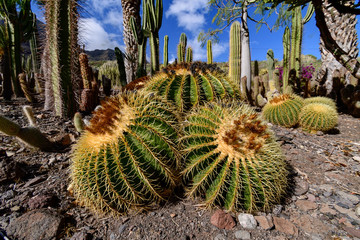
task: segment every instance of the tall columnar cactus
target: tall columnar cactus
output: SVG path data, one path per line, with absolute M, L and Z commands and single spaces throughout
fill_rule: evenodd
M 187 63 L 191 63 L 193 60 L 193 51 L 191 47 L 189 47 L 187 48 L 186 57 L 186 61 Z
M 93 79 L 93 76 L 91 67 L 90 67 L 88 62 L 88 58 L 87 54 L 83 53 L 80 53 L 79 56 L 79 60 L 81 73 L 83 85 L 84 90 L 85 89 L 91 89 L 91 83 Z
M 49 52 L 46 55 L 50 58 L 42 60 L 49 62 L 50 71 L 49 81 L 51 81 L 52 95 L 46 95 L 46 98 L 54 98 L 54 111 L 57 116 L 72 117 L 77 110 L 77 106 L 76 99 L 79 98 L 76 84 L 79 82 L 79 57 L 78 34 L 78 23 L 77 0 L 66 0 L 60 1 L 50 0 L 45 2 L 46 34 L 46 43 L 45 50 Z
M 213 41 L 209 40 L 207 42 L 207 62 L 208 64 L 212 64 L 213 62 L 212 46 L 212 42 Z
M 90 122 L 90 126 L 85 129 L 73 150 L 71 170 L 72 189 L 78 201 L 82 204 L 98 212 L 124 213 L 130 209 L 148 208 L 153 202 L 160 202 L 167 199 L 172 193 L 177 182 L 179 162 L 179 154 L 176 148 L 176 141 L 180 137 L 175 124 L 178 120 L 171 106 L 152 94 L 138 93 L 114 97 L 103 103 L 101 108 L 96 111 Z
M 205 63 L 195 62 L 191 64 L 185 64 L 170 66 L 161 73 L 157 74 L 153 78 L 146 82 L 145 88 L 151 91 L 154 91 L 158 93 L 166 99 L 174 103 L 179 111 L 186 111 L 193 107 L 206 101 L 213 101 L 217 98 L 224 98 L 228 97 L 233 98 L 239 96 L 239 90 L 236 84 L 229 80 L 225 73 L 224 73 L 218 68 L 216 68 L 212 65 L 208 65 Z
M 161 27 L 162 23 L 163 9 L 163 4 L 162 0 L 156 0 L 156 4 L 155 6 L 154 0 L 145 0 L 146 4 L 145 6 L 147 9 L 148 16 L 147 17 L 147 26 L 149 30 L 150 33 L 149 38 L 150 45 L 151 59 L 151 70 L 152 74 L 160 70 L 159 69 L 160 64 L 159 57 L 159 31 Z
M 163 57 L 163 66 L 166 68 L 168 65 L 168 45 L 169 37 L 170 36 L 166 35 L 164 37 L 164 42 Z
M 338 121 L 338 115 L 336 109 L 335 109 L 327 104 L 319 103 L 310 103 L 312 104 L 308 104 L 302 108 L 300 115 L 300 125 L 305 129 L 311 131 L 327 131 L 332 129 L 337 125 Z
M 269 79 L 273 79 L 273 72 L 275 69 L 275 64 L 274 53 L 272 49 L 269 49 L 267 52 L 267 57 L 266 55 L 267 61 L 267 67 L 269 78 Z
M 271 123 L 287 127 L 292 127 L 297 124 L 299 120 L 299 116 L 301 109 L 303 105 L 303 100 L 300 96 L 286 94 L 282 94 L 270 100 L 264 107 L 262 111 L 262 114 L 265 119 Z
M 111 81 L 111 85 L 114 86 L 120 86 L 120 76 L 119 69 L 117 61 L 108 61 L 101 65 L 99 69 L 99 74 L 100 76 L 104 76 L 110 79 Z
M 115 47 L 115 53 L 117 61 L 118 68 L 119 72 L 119 78 L 121 86 L 123 87 L 127 85 L 126 73 L 124 61 L 124 55 L 118 47 Z
M 283 57 L 283 73 L 282 77 L 283 83 L 283 90 L 287 89 L 289 76 L 290 66 L 290 31 L 289 27 L 286 27 L 284 32 L 283 39 L 283 52 L 284 50 Z
M 290 65 L 291 69 L 295 69 L 296 71 L 296 75 L 298 78 L 300 74 L 301 60 L 301 51 L 303 32 L 303 24 L 301 12 L 301 6 L 294 8 L 293 13 L 292 19 L 291 46 Z
M 257 60 L 255 60 L 254 63 L 254 76 L 259 76 L 259 64 Z
M 230 44 L 229 49 L 230 47 L 229 62 L 229 75 L 231 80 L 240 86 L 241 70 L 241 24 L 237 21 L 236 21 L 232 23 L 230 30 Z M 246 89 L 241 89 L 241 91 L 246 91 Z
M 204 199 L 201 205 L 207 208 L 220 207 L 233 211 L 245 210 L 250 212 L 270 210 L 271 206 L 280 202 L 287 188 L 287 177 L 288 173 L 285 161 L 279 145 L 276 141 L 272 132 L 256 113 L 248 106 L 236 102 L 231 102 L 208 104 L 197 108 L 187 116 L 184 128 L 185 136 L 181 139 L 184 146 L 185 166 L 183 173 L 186 186 L 186 194 L 191 197 L 202 196 Z
M 187 38 L 187 37 L 185 33 L 181 33 L 179 43 L 177 47 L 177 52 L 178 62 L 181 63 L 185 63 L 186 57 L 185 58 L 186 54 Z

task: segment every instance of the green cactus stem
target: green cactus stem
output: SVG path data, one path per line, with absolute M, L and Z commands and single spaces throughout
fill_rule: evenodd
M 74 126 L 77 132 L 81 133 L 85 128 L 85 126 L 81 113 L 77 112 L 78 113 L 75 113 L 73 120 Z
M 290 31 L 289 27 L 286 27 L 284 32 L 283 39 L 283 52 L 284 50 L 283 57 L 283 74 L 282 78 L 283 82 L 283 89 L 286 89 L 288 85 L 289 74 L 290 68 Z
M 273 80 L 273 73 L 275 69 L 275 64 L 274 53 L 272 49 L 269 49 L 267 52 L 267 57 L 266 55 L 267 61 L 267 68 L 270 81 L 272 78 Z
M 338 115 L 336 109 L 326 104 L 320 103 L 312 103 L 304 106 L 301 111 L 300 116 L 300 124 L 304 129 L 312 132 L 319 131 L 327 131 L 333 129 L 337 125 L 338 121 Z
M 27 118 L 30 125 L 30 126 L 35 127 L 36 127 L 36 119 L 35 119 L 32 107 L 28 105 L 22 107 L 23 111 L 24 114 Z
M 288 127 L 293 127 L 298 123 L 299 119 L 299 115 L 301 111 L 303 104 L 303 100 L 301 97 L 294 95 L 282 94 L 270 100 L 264 107 L 262 111 L 263 117 L 268 121 L 274 124 L 283 126 Z
M 293 10 L 291 40 L 291 46 L 290 65 L 291 69 L 295 69 L 296 71 L 296 76 L 298 77 L 300 76 L 301 58 L 301 51 L 303 32 L 303 25 L 301 11 L 301 6 L 297 7 Z
M 229 49 L 230 47 L 229 62 L 229 76 L 232 82 L 235 82 L 239 87 L 241 83 L 241 37 L 240 39 L 241 33 L 241 24 L 237 21 L 236 21 L 232 23 L 230 30 L 230 42 Z M 243 92 L 247 89 L 242 89 Z M 244 95 L 246 94 L 241 94 Z
M 189 47 L 187 48 L 186 57 L 186 61 L 187 63 L 191 63 L 193 60 L 193 51 L 191 47 Z
M 212 46 L 212 42 L 213 41 L 209 40 L 207 42 L 207 62 L 208 64 L 212 64 L 213 62 Z
M 13 136 L 16 137 L 23 142 L 28 145 L 32 147 L 38 148 L 43 151 L 52 151 L 56 149 L 57 147 L 56 143 L 54 143 L 47 139 L 37 128 L 32 126 L 26 127 L 20 127 L 19 125 L 5 117 L 0 115 L 0 132 L 1 132 L 9 136 Z
M 185 33 L 181 33 L 179 43 L 177 47 L 177 52 L 178 62 L 181 63 L 185 63 L 186 57 L 187 38 L 186 34 Z
M 214 68 L 214 66 L 199 62 L 195 62 L 191 64 L 185 64 L 170 66 L 161 73 L 157 74 L 153 78 L 146 82 L 145 88 L 151 91 L 154 91 L 158 93 L 166 99 L 174 103 L 179 111 L 186 111 L 193 107 L 206 101 L 213 101 L 217 98 L 225 98 L 229 97 L 232 98 L 239 97 L 239 90 L 236 84 L 231 81 L 219 68 Z
M 262 211 L 267 211 L 282 199 L 287 187 L 287 177 L 288 173 L 285 161 L 279 145 L 276 141 L 272 132 L 256 113 L 249 106 L 236 102 L 229 102 L 207 104 L 197 108 L 187 116 L 184 128 L 185 134 L 181 141 L 184 146 L 185 166 L 183 173 L 187 196 L 194 198 L 200 196 L 204 199 L 200 205 L 206 208 L 220 207 L 230 211 L 244 210 L 249 212 Z
M 88 62 L 88 58 L 87 54 L 83 53 L 80 53 L 79 55 L 79 59 L 81 75 L 83 83 L 83 88 L 86 89 L 91 89 L 91 83 L 93 79 L 93 76 L 91 67 L 90 67 Z
M 179 154 L 176 148 L 176 142 L 179 136 L 175 123 L 179 121 L 171 106 L 153 94 L 149 93 L 138 92 L 137 94 L 129 94 L 116 96 L 103 103 L 101 108 L 96 110 L 89 126 L 83 132 L 79 140 L 73 149 L 71 169 L 72 190 L 79 203 L 99 213 L 108 212 L 115 214 L 127 213 L 129 209 L 139 210 L 150 208 L 153 203 L 158 203 L 167 199 L 172 193 L 177 181 L 179 162 Z
M 126 73 L 124 61 L 124 55 L 118 47 L 115 47 L 115 53 L 117 61 L 117 64 L 119 72 L 119 78 L 121 87 L 123 87 L 127 85 Z
M 166 68 L 168 65 L 168 45 L 169 37 L 170 36 L 166 35 L 164 37 L 164 43 L 163 58 L 163 66 Z

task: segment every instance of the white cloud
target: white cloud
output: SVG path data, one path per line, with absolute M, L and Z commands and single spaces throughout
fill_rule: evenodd
M 208 0 L 173 0 L 169 8 L 165 13 L 166 17 L 173 16 L 177 17 L 178 25 L 194 33 L 195 32 L 202 28 L 206 21 L 204 16 L 207 12 L 207 4 Z
M 113 11 L 115 11 L 114 9 L 116 9 L 121 11 L 121 1 L 117 0 L 91 0 L 86 3 L 87 4 L 89 5 L 91 10 L 90 13 L 100 14 L 103 15 L 106 10 L 111 9 L 113 9 Z
M 106 14 L 103 18 L 103 23 L 106 24 L 113 26 L 118 27 L 121 32 L 123 29 L 123 16 L 122 11 L 110 10 L 110 11 L 106 13 Z
M 118 35 L 116 34 L 111 34 L 107 33 L 101 25 L 101 24 L 97 19 L 93 18 L 81 18 L 80 21 L 79 36 L 82 41 L 85 45 L 86 50 L 105 49 L 111 48 L 112 49 L 116 47 L 120 47 L 120 46 L 119 42 L 114 39 L 118 39 Z
M 198 60 L 205 61 L 207 60 L 207 55 L 206 51 L 207 51 L 205 47 L 201 48 L 201 43 L 197 41 L 197 37 L 194 38 L 189 40 L 187 45 L 193 48 L 193 60 L 196 61 Z M 228 51 L 229 45 L 228 43 L 222 44 L 213 44 L 212 47 L 213 57 L 213 61 L 215 62 L 217 61 L 216 58 L 217 57 Z

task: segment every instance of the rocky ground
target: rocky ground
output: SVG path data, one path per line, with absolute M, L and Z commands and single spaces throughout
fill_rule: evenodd
M 314 240 L 327 239 L 360 239 L 360 120 L 347 115 L 340 115 L 339 124 L 336 130 L 329 133 L 308 134 L 300 129 L 288 129 L 272 126 L 293 170 L 292 178 L 294 183 L 293 191 L 284 203 L 275 207 L 271 213 L 257 213 L 253 215 L 238 213 L 226 214 L 220 210 L 206 211 L 196 207 L 196 202 L 179 198 L 148 213 L 133 214 L 116 218 L 108 216 L 98 216 L 77 205 L 75 200 L 67 190 L 69 181 L 70 149 L 60 153 L 44 153 L 26 147 L 13 138 L 0 135 L 0 239 L 75 239 L 79 240 L 96 239 L 215 239 L 219 240 L 226 239 L 310 239 Z M 71 122 L 60 120 L 41 110 L 41 104 L 33 106 L 39 128 L 47 135 L 54 138 L 67 136 L 69 141 L 74 141 L 78 136 Z M 20 109 L 25 101 L 21 99 L 6 103 L 0 101 L 0 113 L 24 126 L 28 124 Z

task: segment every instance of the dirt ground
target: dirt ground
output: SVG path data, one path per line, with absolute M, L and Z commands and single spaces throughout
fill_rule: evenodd
M 145 213 L 132 214 L 115 218 L 108 216 L 99 216 L 84 208 L 77 205 L 75 200 L 67 190 L 69 181 L 70 148 L 58 153 L 45 153 L 27 147 L 14 138 L 0 134 L 0 239 L 57 239 L 218 239 L 346 239 L 360 239 L 360 120 L 340 113 L 339 124 L 335 130 L 329 133 L 308 134 L 299 128 L 289 129 L 276 126 L 272 127 L 293 171 L 292 179 L 294 183 L 293 191 L 282 205 L 277 205 L 271 213 L 256 213 L 255 216 L 267 216 L 274 225 L 267 229 L 259 222 L 257 228 L 245 229 L 238 221 L 238 213 L 231 213 L 237 225 L 229 230 L 221 229 L 211 224 L 210 219 L 214 211 L 207 211 L 195 206 L 198 202 L 184 199 L 180 196 L 172 202 Z M 65 121 L 52 116 L 50 112 L 42 111 L 42 103 L 33 105 L 39 129 L 49 137 L 56 138 L 66 135 L 74 141 L 78 136 L 71 121 Z M 7 103 L 0 99 L 0 113 L 23 126 L 29 125 L 20 108 L 25 104 L 25 99 L 17 99 Z

